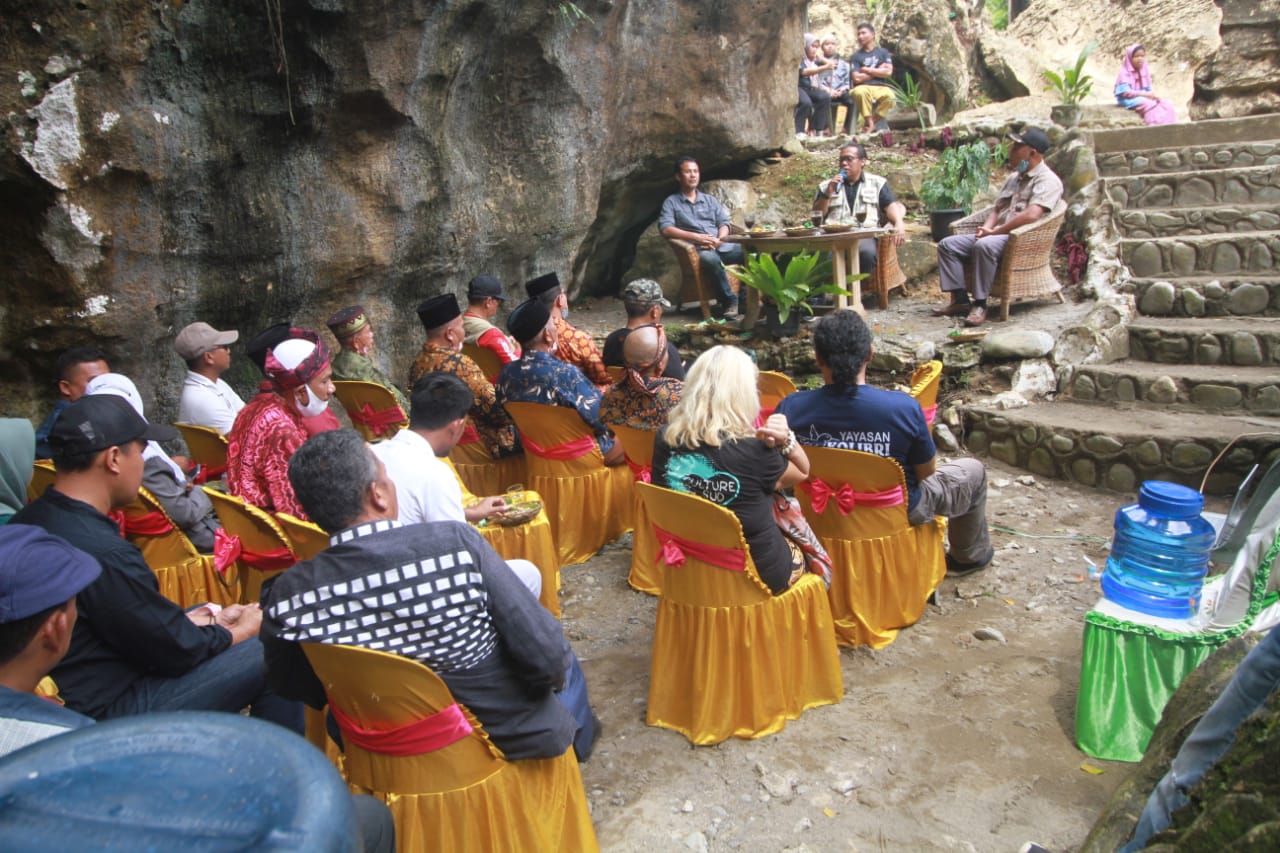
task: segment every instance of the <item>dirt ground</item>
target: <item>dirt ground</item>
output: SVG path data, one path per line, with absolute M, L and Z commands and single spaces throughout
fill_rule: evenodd
M 679 734 L 644 724 L 656 599 L 628 588 L 630 537 L 610 545 L 588 563 L 563 570 L 564 625 L 588 676 L 593 701 L 604 724 L 603 738 L 583 774 L 601 847 L 609 851 L 1014 851 L 1031 839 L 1059 852 L 1077 848 L 1130 765 L 1092 760 L 1074 746 L 1074 720 L 1084 612 L 1100 597 L 1099 584 L 1088 577 L 1089 562 L 1103 566 L 1114 512 L 1126 497 L 1039 478 L 988 459 L 989 511 L 996 553 L 992 566 L 965 579 L 946 579 L 920 621 L 883 650 L 845 649 L 841 655 L 845 694 L 841 703 L 808 711 L 776 736 L 694 748 Z M 933 295 L 922 287 L 914 298 L 896 298 L 887 312 L 870 311 L 882 330 L 941 340 L 951 323 L 924 316 Z M 572 321 L 600 335 L 621 324 L 620 302 L 599 300 L 574 309 Z M 1019 323 L 1041 328 L 1069 321 L 1073 305 L 1019 314 Z

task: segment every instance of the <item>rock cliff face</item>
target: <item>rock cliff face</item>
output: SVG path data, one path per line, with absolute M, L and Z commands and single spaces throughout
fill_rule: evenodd
M 1280 0 L 1216 0 L 1222 10 L 1221 33 L 1223 46 L 1195 74 L 1195 95 L 1191 109 L 1192 119 L 1239 117 L 1280 111 Z
M 4 407 L 33 415 L 51 383 L 52 359 L 65 347 L 94 338 L 152 396 L 157 417 L 171 416 L 182 367 L 168 346 L 177 329 L 196 318 L 248 333 L 283 317 L 317 327 L 335 307 L 361 300 L 376 318 L 383 364 L 398 378 L 421 339 L 413 307 L 429 294 L 462 290 L 470 276 L 486 270 L 513 284 L 553 269 L 576 290 L 616 290 L 624 252 L 670 190 L 671 159 L 685 151 L 703 160 L 705 172 L 732 171 L 787 136 L 801 38 L 799 2 L 692 0 L 499 3 L 494 0 L 369 4 L 343 0 L 238 0 L 218 4 L 164 0 L 130 4 L 21 0 L 9 3 L 0 26 L 0 115 L 6 116 L 0 159 L 0 218 L 6 236 L 0 274 Z

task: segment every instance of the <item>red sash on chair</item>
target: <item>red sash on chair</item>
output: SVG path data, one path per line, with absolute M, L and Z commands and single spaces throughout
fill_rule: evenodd
M 526 434 L 522 434 L 521 439 L 526 449 L 541 458 L 562 461 L 576 459 L 591 453 L 597 446 L 593 437 L 585 435 L 571 441 L 548 448 L 542 447 L 535 442 Z
M 714 566 L 732 571 L 745 571 L 746 557 L 744 550 L 736 548 L 727 548 L 694 542 L 672 534 L 653 524 L 654 531 L 660 547 L 657 559 L 669 566 L 680 567 L 685 563 L 687 557 L 690 556 Z
M 632 461 L 630 457 L 624 457 L 627 465 L 632 471 L 636 481 L 647 483 L 651 483 L 651 466 L 642 466 Z
M 108 514 L 120 528 L 122 538 L 132 535 L 145 536 L 156 536 L 168 533 L 174 529 L 174 525 L 162 512 L 155 510 L 133 515 L 127 515 L 120 509 Z
M 820 514 L 824 512 L 829 500 L 835 499 L 841 515 L 847 515 L 857 506 L 872 508 L 880 508 L 900 505 L 904 503 L 904 489 L 898 485 L 882 491 L 865 493 L 855 492 L 849 484 L 845 483 L 835 488 L 820 478 L 813 477 L 798 484 L 798 488 L 810 495 L 814 511 Z
M 480 441 L 480 435 L 471 422 L 467 421 L 465 424 L 462 436 L 457 444 L 468 444 Z
M 215 543 L 214 547 L 215 569 L 223 575 L 231 565 L 239 559 L 251 567 L 263 571 L 279 571 L 294 565 L 296 558 L 288 548 L 281 548 L 266 552 L 258 552 L 243 548 L 240 537 L 227 533 L 222 527 L 215 530 Z
M 390 729 L 365 729 L 346 714 L 330 699 L 329 708 L 346 742 L 364 750 L 378 754 L 399 757 L 420 755 L 441 749 L 464 738 L 474 730 L 460 707 L 456 702 L 433 714 Z
M 200 485 L 210 482 L 215 482 L 220 479 L 226 471 L 226 464 L 219 466 L 201 468 L 200 472 L 193 478 L 193 484 Z
M 405 420 L 405 415 L 398 405 L 382 410 L 375 410 L 367 403 L 363 403 L 359 410 L 347 412 L 351 420 L 370 429 L 375 434 L 380 436 L 397 426 Z

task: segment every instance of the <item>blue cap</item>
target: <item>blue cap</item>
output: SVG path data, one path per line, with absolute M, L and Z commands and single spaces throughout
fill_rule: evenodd
M 1139 490 L 1138 499 L 1139 505 L 1149 512 L 1173 519 L 1187 519 L 1199 516 L 1203 508 L 1203 495 L 1194 489 L 1175 483 L 1156 480 L 1143 482 Z
M 68 601 L 98 577 L 102 569 L 95 558 L 37 526 L 10 523 L 0 527 L 0 624 L 6 624 L 31 616 Z

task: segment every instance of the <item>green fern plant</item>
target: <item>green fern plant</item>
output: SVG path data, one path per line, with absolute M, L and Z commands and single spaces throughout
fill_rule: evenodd
M 938 162 L 931 167 L 922 182 L 920 196 L 928 210 L 962 209 L 967 213 L 971 212 L 972 204 L 975 197 L 987 188 L 991 169 L 1004 163 L 1007 157 L 1007 149 L 1002 145 L 990 146 L 983 140 L 979 139 L 968 144 L 946 148 L 942 151 Z
M 1078 56 L 1074 66 L 1064 67 L 1060 73 L 1049 70 L 1042 72 L 1046 82 L 1045 90 L 1056 92 L 1062 105 L 1077 105 L 1092 92 L 1094 78 L 1084 73 L 1084 66 L 1088 57 L 1099 44 L 1096 40 L 1086 45 Z
M 792 256 L 784 269 L 780 269 L 772 256 L 765 253 L 751 253 L 746 256 L 745 263 L 728 268 L 742 283 L 755 289 L 777 306 L 779 322 L 785 323 L 794 309 L 798 307 L 812 314 L 813 310 L 806 300 L 810 297 L 827 294 L 853 296 L 848 290 L 831 283 L 831 262 L 825 253 L 803 251 Z M 858 278 L 864 278 L 866 274 L 860 274 Z

